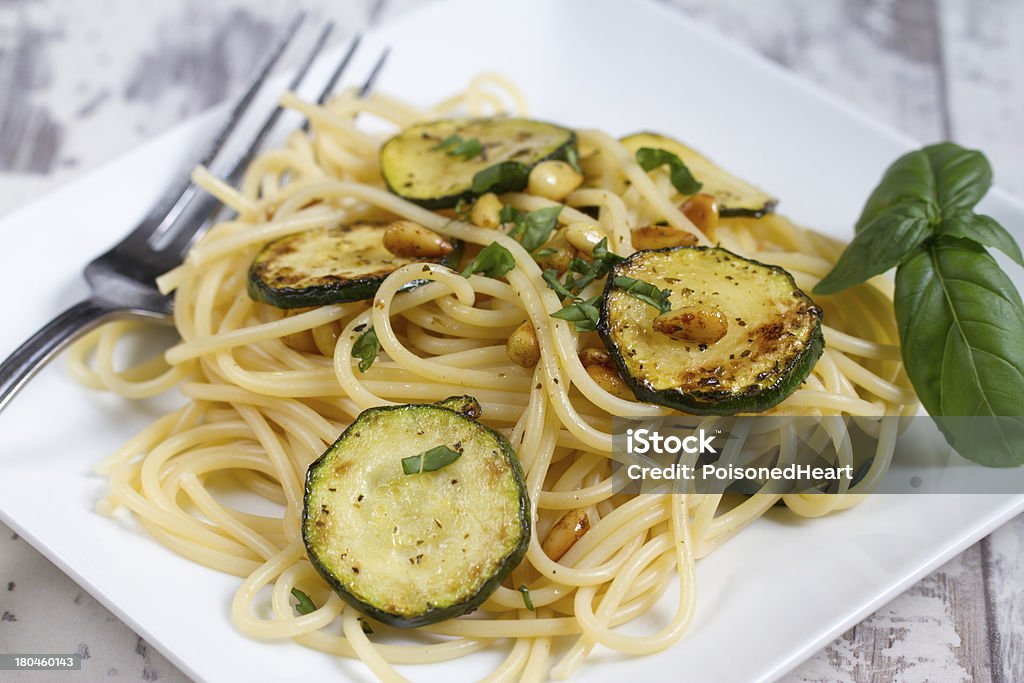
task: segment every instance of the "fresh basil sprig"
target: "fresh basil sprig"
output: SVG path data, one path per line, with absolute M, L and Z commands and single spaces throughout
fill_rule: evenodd
M 498 278 L 503 276 L 515 267 L 515 258 L 511 252 L 499 243 L 493 242 L 479 252 L 470 264 L 462 271 L 461 275 L 466 278 L 475 273 L 481 273 L 487 277 Z
M 680 193 L 688 195 L 697 193 L 703 185 L 695 179 L 685 164 L 676 154 L 657 148 L 642 147 L 636 151 L 635 156 L 637 162 L 646 172 L 663 165 L 668 165 L 670 173 L 670 179 L 673 185 Z
M 660 290 L 653 284 L 634 278 L 626 276 L 616 276 L 613 280 L 613 285 L 623 290 L 627 294 L 659 310 L 660 314 L 672 310 L 669 301 L 671 290 L 667 289 Z
M 372 366 L 380 350 L 380 344 L 377 336 L 372 326 L 362 334 L 353 345 L 351 352 L 352 357 L 361 359 L 358 365 L 359 370 L 364 373 Z
M 1015 286 L 984 247 L 995 247 L 1023 266 L 1021 251 L 1009 233 L 993 219 L 973 211 L 991 185 L 992 169 L 982 153 L 946 142 L 911 152 L 893 162 L 869 198 L 856 227 L 856 235 L 833 269 L 814 289 L 815 294 L 831 294 L 855 285 L 896 266 L 894 305 L 906 371 L 919 397 L 951 445 L 964 457 L 988 466 L 1014 466 L 1024 464 L 1024 419 L 1021 415 L 1024 392 L 1024 306 Z M 963 417 L 999 418 L 972 420 Z
M 455 450 L 444 445 L 440 445 L 419 454 L 403 458 L 401 462 L 404 475 L 411 475 L 440 470 L 459 459 L 462 455 L 462 450 Z

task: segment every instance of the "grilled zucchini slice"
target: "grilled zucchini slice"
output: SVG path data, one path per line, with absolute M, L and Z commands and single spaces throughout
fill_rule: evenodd
M 797 285 L 786 270 L 749 260 L 721 248 L 681 247 L 638 252 L 612 267 L 602 298 L 598 332 L 636 398 L 696 415 L 727 415 L 768 410 L 794 392 L 812 369 L 825 347 L 821 327 L 822 311 Z M 616 276 L 635 278 L 670 291 L 669 304 L 673 310 L 665 314 L 614 284 Z
M 527 549 L 531 532 L 530 507 L 523 475 L 517 456 L 504 436 L 469 417 L 480 408 L 472 397 L 454 397 L 438 404 L 416 404 L 372 408 L 364 411 L 308 470 L 304 496 L 303 537 L 311 564 L 346 602 L 373 619 L 400 628 L 411 628 L 462 615 L 477 608 L 521 561 Z M 442 445 L 462 455 L 438 470 L 404 474 L 403 459 L 423 453 Z
M 437 209 L 454 207 L 460 199 L 470 199 L 483 192 L 473 192 L 474 178 L 480 172 L 505 162 L 513 162 L 513 172 L 505 174 L 503 180 L 485 190 L 497 193 L 520 190 L 526 187 L 529 170 L 542 161 L 550 159 L 566 159 L 570 150 L 575 150 L 576 138 L 573 131 L 553 124 L 522 118 L 479 118 L 475 119 L 446 119 L 410 126 L 386 142 L 379 153 L 382 176 L 392 192 L 426 208 Z
M 348 302 L 371 298 L 385 278 L 400 267 L 416 262 L 434 262 L 450 265 L 458 264 L 461 243 L 453 242 L 454 250 L 442 258 L 409 258 L 396 256 L 386 249 L 383 242 L 384 233 L 390 222 L 362 222 L 354 224 L 315 229 L 283 237 L 266 245 L 255 258 L 248 273 L 248 292 L 251 298 L 284 309 Z
M 644 147 L 664 150 L 674 154 L 685 164 L 696 180 L 702 183 L 701 192 L 714 196 L 719 204 L 719 216 L 730 217 L 744 216 L 757 218 L 773 211 L 777 203 L 777 199 L 738 177 L 732 175 L 708 159 L 679 141 L 654 133 L 645 132 L 631 135 L 621 139 L 622 144 L 633 153 Z

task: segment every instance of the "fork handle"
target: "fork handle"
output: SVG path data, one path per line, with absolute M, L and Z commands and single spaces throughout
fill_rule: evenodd
M 25 383 L 69 342 L 93 328 L 120 310 L 112 304 L 96 297 L 92 297 L 75 304 L 59 315 L 33 335 L 0 364 L 0 412 Z

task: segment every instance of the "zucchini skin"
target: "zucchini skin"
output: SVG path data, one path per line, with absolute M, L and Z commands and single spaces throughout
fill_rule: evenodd
M 302 522 L 303 540 L 310 563 L 328 584 L 345 602 L 365 615 L 383 624 L 402 629 L 415 628 L 454 618 L 474 611 L 486 600 L 523 560 L 528 549 L 532 533 L 531 508 L 524 474 L 517 455 L 505 437 L 495 430 L 469 417 L 465 411 L 472 413 L 476 401 L 471 397 L 453 397 L 434 404 L 412 404 L 371 408 L 364 411 L 308 469 L 305 483 Z M 446 411 L 486 431 L 498 444 L 515 480 L 519 494 L 518 505 L 520 539 L 516 546 L 502 559 L 500 567 L 479 589 L 475 594 L 460 602 L 446 607 L 432 607 L 412 617 L 396 615 L 363 600 L 348 590 L 331 569 L 322 563 L 308 536 L 310 502 L 317 472 L 322 467 L 329 466 L 332 454 L 353 430 L 358 429 L 363 416 L 400 411 L 419 410 L 424 408 Z
M 689 414 L 701 416 L 725 416 L 738 414 L 763 412 L 779 404 L 797 389 L 814 367 L 824 350 L 824 339 L 821 327 L 822 312 L 805 293 L 797 287 L 792 275 L 783 268 L 745 258 L 719 247 L 682 246 L 636 252 L 613 268 L 606 281 L 602 297 L 597 331 L 621 375 L 639 401 L 665 406 Z M 656 389 L 633 376 L 612 334 L 609 306 L 609 294 L 616 289 L 612 281 L 622 268 L 627 268 L 639 255 L 653 253 L 670 253 L 686 249 L 698 251 L 722 251 L 735 258 L 785 276 L 794 291 L 812 305 L 815 317 L 806 347 L 782 369 L 776 382 L 770 386 L 743 393 L 724 391 L 704 390 L 698 393 L 672 389 Z
M 417 124 L 400 132 L 385 142 L 381 149 L 381 174 L 389 191 L 424 208 L 435 210 L 455 207 L 461 201 L 472 201 L 478 196 L 469 186 L 463 191 L 435 197 L 420 197 L 410 196 L 394 185 L 385 163 L 385 150 L 391 145 L 396 145 L 402 143 L 402 138 L 409 130 L 426 127 L 448 121 L 447 120 Z M 576 149 L 577 139 L 575 132 L 557 125 L 529 119 L 524 119 L 531 122 L 542 123 L 563 130 L 567 133 L 567 140 L 554 150 L 524 165 L 528 170 L 541 162 L 551 160 L 568 161 L 569 152 Z M 524 175 L 523 183 L 499 183 L 487 190 L 496 194 L 526 189 L 526 179 Z M 467 119 L 466 121 L 474 122 L 486 119 Z
M 314 286 L 298 287 L 275 287 L 268 285 L 258 270 L 259 256 L 250 265 L 247 277 L 247 291 L 251 299 L 283 309 L 311 307 L 358 301 L 372 298 L 390 272 L 361 278 L 345 279 Z M 450 239 L 453 250 L 437 262 L 448 267 L 456 267 L 460 261 L 464 245 L 460 240 Z M 260 250 L 260 254 L 281 242 L 295 237 L 294 234 L 269 242 Z M 414 280 L 403 287 L 402 291 L 408 291 L 428 282 L 428 280 Z

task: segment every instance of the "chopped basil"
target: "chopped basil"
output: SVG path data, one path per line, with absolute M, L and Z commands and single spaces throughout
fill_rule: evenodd
M 299 589 L 294 587 L 291 590 L 292 596 L 296 598 L 297 603 L 294 607 L 295 611 L 300 615 L 306 615 L 316 610 L 317 608 L 308 595 Z
M 574 146 L 570 146 L 566 152 L 566 162 L 578 173 L 582 174 L 583 172 L 579 162 L 578 150 Z
M 504 247 L 497 242 L 493 242 L 484 248 L 462 272 L 462 276 L 467 278 L 474 273 L 481 273 L 490 278 L 498 278 L 504 275 L 515 267 L 515 257 Z
M 472 181 L 471 189 L 474 194 L 480 195 L 490 191 L 497 193 L 522 190 L 527 186 L 530 167 L 520 162 L 509 160 L 494 165 L 484 169 L 475 174 Z
M 599 314 L 597 306 L 600 296 L 587 300 L 581 299 L 578 295 L 587 285 L 607 275 L 613 265 L 623 258 L 607 250 L 607 238 L 603 238 L 594 248 L 592 262 L 577 257 L 571 261 L 567 270 L 564 283 L 558 280 L 558 272 L 553 269 L 547 269 L 542 273 L 542 277 L 549 288 L 556 292 L 562 300 L 571 299 L 570 303 L 550 316 L 572 322 L 578 332 L 595 330 Z
M 527 251 L 537 257 L 536 251 L 549 240 L 551 235 L 557 224 L 559 216 L 563 206 L 559 205 L 538 209 L 525 214 L 511 206 L 507 205 L 502 208 L 499 218 L 504 223 L 512 223 L 512 227 L 507 234 L 519 241 Z
M 668 165 L 672 184 L 680 193 L 688 195 L 697 193 L 703 185 L 695 179 L 681 159 L 675 154 L 662 149 L 642 147 L 636 151 L 635 157 L 637 162 L 646 172 L 663 165 Z
M 600 295 L 587 300 L 576 298 L 574 302 L 552 314 L 551 317 L 573 322 L 577 332 L 595 331 L 599 317 L 599 310 L 597 306 L 601 298 Z
M 373 364 L 380 350 L 380 344 L 373 328 L 371 327 L 359 337 L 353 345 L 351 353 L 352 357 L 361 359 L 358 365 L 360 372 L 366 372 Z
M 457 201 L 454 210 L 456 217 L 460 220 L 464 221 L 468 219 L 472 208 L 472 203 L 461 197 Z
M 358 617 L 358 621 L 360 622 L 361 629 L 364 634 L 369 635 L 374 634 L 374 630 L 368 622 L 362 617 Z
M 535 611 L 535 607 L 532 600 L 529 590 L 526 585 L 520 585 L 517 590 L 521 593 L 523 600 L 525 608 L 530 611 Z
M 430 149 L 434 150 L 446 150 L 446 154 L 453 157 L 459 156 L 466 160 L 472 159 L 477 156 L 482 156 L 483 152 L 483 148 L 480 140 L 476 138 L 472 138 L 465 140 L 455 133 Z
M 616 276 L 613 280 L 613 285 L 625 291 L 629 295 L 657 309 L 662 313 L 668 312 L 671 308 L 669 301 L 671 291 L 667 289 L 660 290 L 655 286 L 645 281 L 626 276 Z
M 409 475 L 437 471 L 456 461 L 462 455 L 461 451 L 452 449 L 447 446 L 442 445 L 430 449 L 417 455 L 407 457 L 402 459 L 402 466 L 404 474 Z

